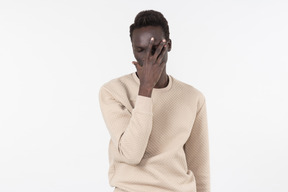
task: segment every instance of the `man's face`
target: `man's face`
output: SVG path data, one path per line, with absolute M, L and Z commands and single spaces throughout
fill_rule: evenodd
M 152 56 L 155 52 L 155 51 L 161 42 L 165 37 L 164 33 L 161 27 L 159 26 L 149 26 L 145 27 L 139 28 L 133 31 L 132 40 L 132 44 L 133 52 L 134 56 L 138 63 L 142 66 L 145 58 L 147 54 L 148 46 L 152 36 L 153 38 L 154 36 L 154 44 L 151 51 Z M 170 51 L 171 47 L 171 41 L 166 39 L 167 42 L 168 40 L 168 51 Z M 167 53 L 166 53 L 163 59 L 164 62 L 167 62 L 168 57 Z

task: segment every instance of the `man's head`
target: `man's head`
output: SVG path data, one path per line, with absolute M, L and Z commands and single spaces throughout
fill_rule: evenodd
M 163 15 L 163 14 L 157 11 L 151 10 L 146 10 L 138 13 L 135 18 L 134 23 L 130 25 L 130 37 L 132 41 L 133 31 L 136 29 L 149 26 L 159 26 L 162 28 L 166 40 L 169 40 L 170 37 L 169 26 L 167 21 Z
M 154 39 L 154 44 L 152 48 L 152 53 L 153 55 L 155 51 L 159 45 L 164 38 L 167 42 L 168 46 L 168 51 L 172 50 L 171 49 L 171 43 L 168 23 L 162 13 L 152 10 L 145 10 L 147 11 L 142 11 L 136 15 L 134 22 L 130 27 L 130 36 L 132 44 L 133 50 L 134 55 L 138 63 L 141 65 L 143 64 L 143 59 L 146 54 L 147 49 L 151 38 L 152 36 Z M 166 62 L 168 57 L 166 53 L 164 61 Z

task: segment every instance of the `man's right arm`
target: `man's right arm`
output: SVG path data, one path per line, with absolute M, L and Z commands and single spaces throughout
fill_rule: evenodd
M 135 61 L 135 65 L 139 74 L 140 84 L 138 94 L 135 103 L 135 105 L 131 112 L 121 103 L 115 99 L 109 90 L 102 86 L 99 93 L 100 106 L 104 120 L 109 131 L 112 141 L 118 151 L 115 155 L 115 160 L 135 165 L 139 164 L 145 152 L 152 129 L 153 111 L 152 112 L 153 105 L 151 96 L 153 88 L 158 81 L 166 63 L 162 61 L 164 56 L 167 52 L 167 47 L 165 39 L 162 41 L 153 55 L 151 53 L 152 46 L 154 42 L 154 38 L 152 37 L 149 44 L 145 60 L 142 67 Z
M 112 141 L 118 151 L 115 155 L 115 160 L 129 164 L 135 165 L 139 164 L 145 152 L 152 129 L 152 119 L 153 115 L 152 108 L 152 98 L 140 95 L 137 96 L 133 110 L 130 112 L 125 106 L 115 99 L 111 93 L 105 87 L 101 87 L 99 94 L 99 102 L 103 117 L 111 137 Z

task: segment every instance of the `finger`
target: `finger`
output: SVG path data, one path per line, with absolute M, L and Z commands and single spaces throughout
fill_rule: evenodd
M 154 43 L 154 37 L 151 37 L 148 47 L 147 52 L 146 59 L 148 59 L 151 53 L 152 47 Z
M 167 40 L 163 39 L 157 48 L 154 55 L 155 60 L 159 57 L 163 50 L 164 44 L 165 46 L 166 41 Z
M 160 65 L 162 65 L 164 63 L 163 60 L 164 56 L 167 54 L 168 50 L 168 46 L 169 45 L 165 44 L 162 50 L 157 59 L 156 63 Z

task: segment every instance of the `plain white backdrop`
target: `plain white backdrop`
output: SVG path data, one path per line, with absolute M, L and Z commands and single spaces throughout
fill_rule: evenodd
M 162 12 L 169 22 L 172 44 L 167 65 L 167 73 L 182 81 L 192 85 L 201 91 L 206 95 L 211 155 L 211 192 L 288 192 L 288 186 L 288 64 L 288 25 L 288 2 L 284 0 L 264 0 L 170 1 L 95 1 L 90 0 L 10 1 L 0 0 L 0 192 L 112 192 L 113 188 L 108 184 L 108 145 L 110 137 L 103 120 L 98 101 L 98 92 L 101 85 L 111 79 L 136 71 L 131 62 L 134 60 L 129 35 L 129 27 L 138 12 L 147 9 L 154 9 Z

